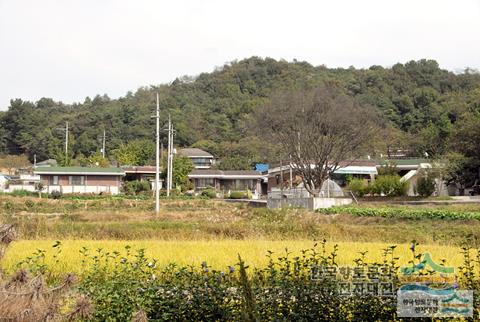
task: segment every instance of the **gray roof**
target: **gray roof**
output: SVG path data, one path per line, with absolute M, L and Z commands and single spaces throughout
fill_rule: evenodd
M 120 167 L 126 172 L 124 173 L 136 173 L 151 174 L 155 174 L 156 172 L 156 167 L 154 166 L 122 166 L 124 167 Z
M 36 166 L 57 166 L 58 164 L 56 160 L 54 159 L 46 159 L 48 160 L 41 161 L 36 163 Z
M 433 160 L 430 160 L 422 158 L 408 158 L 404 159 L 380 159 L 375 162 L 377 162 L 377 166 L 381 166 L 389 164 L 393 164 L 397 166 L 404 166 L 413 165 L 417 166 L 421 164 L 422 163 L 429 163 Z
M 178 154 L 182 155 L 186 157 L 202 157 L 213 158 L 213 155 L 201 149 L 195 148 L 183 148 L 178 151 Z
M 189 175 L 190 178 L 216 178 L 233 179 L 237 178 L 252 179 L 260 179 L 264 177 L 262 173 L 254 170 L 202 170 L 199 169 L 192 171 Z

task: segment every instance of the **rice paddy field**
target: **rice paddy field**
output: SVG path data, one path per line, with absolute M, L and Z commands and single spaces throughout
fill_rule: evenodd
M 87 247 L 89 255 L 94 255 L 99 248 L 107 252 L 120 251 L 124 256 L 126 253 L 125 246 L 131 246 L 131 254 L 140 249 L 145 249 L 147 257 L 156 259 L 159 266 L 164 266 L 172 262 L 180 266 L 200 266 L 203 261 L 216 270 L 227 270 L 228 266 L 236 264 L 238 260 L 238 253 L 251 267 L 262 268 L 268 264 L 267 252 L 271 251 L 274 258 L 284 256 L 288 250 L 292 258 L 296 256 L 301 256 L 301 250 L 311 249 L 316 242 L 308 240 L 281 240 L 283 241 L 251 239 L 247 240 L 221 240 L 197 241 L 181 240 L 177 241 L 147 240 L 124 241 L 114 240 L 63 240 L 60 246 L 52 247 L 57 242 L 53 240 L 21 240 L 13 243 L 2 263 L 2 268 L 8 272 L 14 271 L 20 261 L 30 256 L 38 249 L 45 250 L 47 255 L 43 261 L 55 275 L 67 272 L 71 272 L 81 275 L 85 266 L 82 262 L 83 257 L 80 251 Z M 338 254 L 337 261 L 340 266 L 350 266 L 365 252 L 365 260 L 370 263 L 377 262 L 382 262 L 382 250 L 392 245 L 384 243 L 371 243 L 340 242 L 326 244 L 327 253 L 333 252 L 334 243 L 338 245 Z M 459 248 L 452 246 L 426 245 L 419 245 L 416 253 L 430 252 L 436 263 L 445 258 L 447 265 L 459 267 L 462 263 L 463 258 Z M 399 244 L 394 252 L 399 259 L 399 265 L 407 265 L 412 256 L 409 244 Z M 317 245 L 316 250 L 321 252 L 321 246 Z
M 127 245 L 134 249 L 145 249 L 147 257 L 156 259 L 159 265 L 174 264 L 200 266 L 203 261 L 220 271 L 236 263 L 239 253 L 250 267 L 264 267 L 268 261 L 267 254 L 270 250 L 276 256 L 284 256 L 287 248 L 292 257 L 300 255 L 302 250 L 311 249 L 317 241 L 327 240 L 327 252 L 333 251 L 333 245 L 338 244 L 337 262 L 341 265 L 350 265 L 364 253 L 368 262 L 381 262 L 382 250 L 389 246 L 397 245 L 395 252 L 401 266 L 413 258 L 409 246 L 414 239 L 418 244 L 417 253 L 429 251 L 436 261 L 445 260 L 447 264 L 458 267 L 462 264 L 461 245 L 480 237 L 480 221 L 472 219 L 458 220 L 427 218 L 364 217 L 341 213 L 328 215 L 299 209 L 273 210 L 250 208 L 246 204 L 198 199 L 178 199 L 162 200 L 160 216 L 153 215 L 153 201 L 113 198 L 52 200 L 27 197 L 15 197 L 2 195 L 0 199 L 1 222 L 15 224 L 18 232 L 18 239 L 11 244 L 1 264 L 2 268 L 8 272 L 14 271 L 20 262 L 40 250 L 45 250 L 45 258 L 41 260 L 55 273 L 75 272 L 81 274 L 83 268 L 80 250 L 87 249 L 90 256 L 100 249 L 106 252 L 124 252 Z M 480 206 L 476 205 L 458 206 L 440 206 L 443 211 L 468 212 L 480 212 Z M 378 207 L 396 209 L 408 210 L 408 206 L 394 206 L 382 203 Z M 376 203 L 367 203 L 365 207 L 377 207 Z M 58 240 L 61 245 L 52 247 Z

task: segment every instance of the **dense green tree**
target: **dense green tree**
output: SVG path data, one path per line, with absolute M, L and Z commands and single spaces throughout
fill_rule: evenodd
M 459 183 L 463 187 L 472 185 L 475 181 L 480 179 L 480 139 L 479 141 L 480 133 L 480 114 L 466 113 L 455 123 L 450 140 L 450 153 L 447 154 L 447 181 Z
M 8 131 L 6 128 L 4 119 L 6 114 L 5 112 L 0 112 L 0 153 L 8 153 Z
M 226 157 L 221 159 L 215 166 L 216 169 L 225 170 L 249 170 L 253 169 L 254 165 L 251 159 L 247 157 L 241 156 L 229 156 L 231 157 Z
M 78 165 L 86 167 L 103 167 L 101 168 L 109 167 L 110 165 L 109 161 L 105 158 L 104 158 L 100 152 L 97 152 L 92 154 L 88 157 L 86 157 L 82 155 L 78 155 L 76 160 L 75 160 L 78 164 Z
M 140 166 L 153 164 L 155 156 L 155 147 L 153 142 L 148 140 L 134 140 L 127 144 L 123 144 L 117 149 L 112 152 L 118 162 L 122 165 L 140 165 Z
M 173 167 L 172 172 L 173 178 L 173 185 L 178 188 L 184 191 L 192 188 L 189 180 L 188 175 L 193 171 L 194 167 L 193 163 L 190 158 L 178 155 L 175 155 L 173 159 Z M 165 178 L 167 177 L 167 172 L 166 174 L 167 169 L 165 166 L 162 172 L 162 177 Z

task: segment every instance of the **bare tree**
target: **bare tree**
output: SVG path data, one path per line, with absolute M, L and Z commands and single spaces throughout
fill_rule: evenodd
M 338 168 L 341 161 L 348 159 L 352 160 L 363 154 L 366 145 L 373 134 L 375 113 L 368 107 L 361 106 L 351 97 L 341 94 L 339 90 L 332 87 L 322 87 L 309 91 L 293 92 L 274 95 L 270 103 L 260 110 L 259 119 L 261 125 L 268 128 L 273 139 L 281 145 L 284 154 L 291 157 L 293 170 L 302 177 L 305 188 L 314 196 L 318 196 L 324 181 Z
M 0 156 L 0 168 L 4 168 L 7 169 L 8 173 L 11 175 L 15 174 L 15 170 L 17 170 L 20 168 L 30 166 L 31 164 L 28 159 L 26 155 L 5 155 L 4 157 Z

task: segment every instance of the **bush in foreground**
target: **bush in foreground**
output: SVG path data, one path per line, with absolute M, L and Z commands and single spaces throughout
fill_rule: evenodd
M 143 249 L 132 253 L 128 247 L 124 256 L 117 252 L 109 253 L 99 250 L 91 254 L 84 250 L 85 264 L 93 266 L 86 273 L 79 289 L 91 298 L 96 308 L 93 320 L 119 321 L 130 320 L 133 316 L 143 315 L 152 321 L 351 321 L 403 321 L 396 316 L 396 301 L 394 295 L 382 297 L 363 293 L 341 294 L 338 277 L 329 276 L 326 272 L 331 268 L 340 269 L 336 261 L 337 247 L 330 253 L 325 252 L 325 242 L 322 242 L 320 252 L 316 247 L 303 251 L 301 256 L 294 257 L 287 251 L 276 258 L 271 252 L 268 267 L 251 271 L 240 257 L 236 265 L 228 267 L 223 271 L 214 270 L 205 262 L 199 267 L 179 267 L 173 264 L 161 269 L 157 268 L 155 261 L 146 259 Z M 383 250 L 383 260 L 379 263 L 367 263 L 364 258 L 366 254 L 360 254 L 355 261 L 354 269 L 368 270 L 372 267 L 387 268 L 393 287 L 392 295 L 399 285 L 398 264 L 394 253 L 395 245 Z M 466 261 L 465 267 L 460 269 L 459 282 L 464 286 L 478 291 L 478 265 L 473 258 L 468 257 L 472 250 L 467 248 L 464 254 Z M 412 263 L 417 262 L 417 256 L 413 250 Z M 478 317 L 478 302 L 476 304 L 476 317 Z

